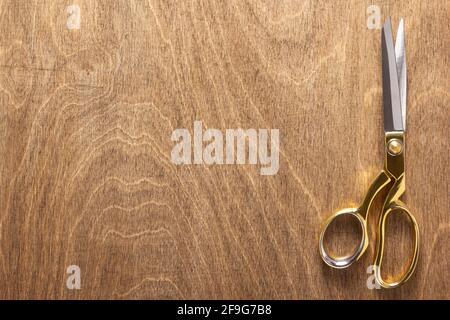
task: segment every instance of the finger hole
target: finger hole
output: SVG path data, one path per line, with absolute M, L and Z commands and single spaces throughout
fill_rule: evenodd
M 365 238 L 364 229 L 364 222 L 356 213 L 356 211 L 344 211 L 335 216 L 333 220 L 329 222 L 322 234 L 321 239 L 322 255 L 326 263 L 336 268 L 344 268 L 350 265 L 357 259 L 364 247 Z
M 396 208 L 387 215 L 385 223 L 384 244 L 383 260 L 382 267 L 380 270 L 382 278 L 388 283 L 395 283 L 401 280 L 410 267 L 412 262 L 412 258 L 414 253 L 415 237 L 415 230 L 413 222 L 407 212 L 404 209 Z

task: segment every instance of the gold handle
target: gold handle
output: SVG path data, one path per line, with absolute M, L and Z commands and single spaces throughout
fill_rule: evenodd
M 412 275 L 417 264 L 419 252 L 419 229 L 415 218 L 408 210 L 402 201 L 398 200 L 404 191 L 404 175 L 402 175 L 394 184 L 388 194 L 378 223 L 377 240 L 377 245 L 374 266 L 375 277 L 377 282 L 384 288 L 394 288 L 399 286 L 406 282 Z M 389 282 L 384 280 L 381 275 L 381 269 L 383 258 L 385 239 L 385 228 L 387 219 L 390 213 L 395 211 L 403 211 L 408 217 L 414 228 L 414 232 L 413 255 L 410 263 L 406 271 L 398 281 Z
M 363 201 L 359 208 L 349 208 L 338 211 L 335 214 L 328 218 L 322 228 L 319 241 L 319 251 L 324 262 L 331 267 L 339 269 L 348 267 L 356 261 L 363 255 L 367 248 L 369 243 L 367 225 L 367 216 L 374 198 L 391 180 L 384 170 L 382 171 L 373 182 L 369 188 Z M 362 230 L 362 236 L 359 244 L 351 255 L 343 257 L 333 257 L 327 253 L 324 244 L 324 240 L 327 229 L 337 218 L 344 215 L 347 215 L 357 219 Z

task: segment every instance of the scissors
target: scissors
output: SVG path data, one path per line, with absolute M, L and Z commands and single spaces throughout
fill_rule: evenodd
M 414 272 L 418 260 L 419 236 L 419 231 L 417 223 L 414 217 L 408 210 L 403 202 L 399 199 L 405 191 L 405 174 L 404 170 L 405 150 L 406 106 L 406 56 L 404 38 L 404 23 L 402 18 L 400 21 L 395 46 L 393 41 L 390 17 L 385 23 L 382 29 L 381 45 L 382 49 L 382 71 L 384 116 L 385 148 L 384 170 L 380 172 L 369 188 L 361 205 L 357 208 L 349 208 L 338 211 L 326 221 L 321 231 L 319 243 L 320 254 L 324 262 L 331 267 L 339 269 L 349 267 L 364 254 L 369 244 L 368 235 L 368 213 L 374 198 L 381 191 L 389 187 L 378 222 L 376 237 L 376 250 L 373 267 L 374 275 L 378 284 L 384 288 L 396 288 L 408 280 Z M 385 227 L 388 216 L 395 211 L 404 212 L 413 226 L 413 254 L 407 269 L 397 281 L 388 281 L 382 278 L 381 269 L 383 258 L 385 235 Z M 349 216 L 357 219 L 362 230 L 362 237 L 359 244 L 351 255 L 343 257 L 334 257 L 327 252 L 324 245 L 324 239 L 327 229 L 335 219 L 342 216 Z

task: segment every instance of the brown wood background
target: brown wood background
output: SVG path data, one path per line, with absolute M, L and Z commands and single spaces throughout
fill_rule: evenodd
M 449 131 L 450 2 L 446 0 L 406 1 L 158 1 L 105 1 L 1 0 L 0 5 L 0 298 L 328 298 L 450 298 Z M 366 8 L 371 4 L 380 5 L 383 20 L 391 14 L 395 30 L 400 16 L 405 17 L 408 72 L 407 191 L 404 200 L 421 225 L 421 256 L 415 275 L 405 286 L 394 290 L 368 290 L 366 283 L 374 249 L 374 240 L 362 261 L 346 270 L 330 270 L 320 259 L 317 247 L 320 223 L 334 211 L 358 202 L 382 166 L 383 149 L 380 30 L 368 30 Z M 175 166 L 170 162 L 171 134 L 175 128 L 192 128 L 194 120 L 202 120 L 207 128 L 279 128 L 281 136 L 280 170 L 276 176 L 260 176 L 258 166 Z M 401 218 L 394 218 L 389 228 L 387 274 L 403 268 L 409 252 L 408 227 Z M 66 268 L 73 263 L 81 267 L 82 290 L 66 289 Z M 68 30 L 66 7 L 74 2 L 81 6 L 81 30 Z M 354 238 L 351 228 L 338 236 L 345 243 Z M 380 207 L 379 200 L 370 218 L 373 225 Z

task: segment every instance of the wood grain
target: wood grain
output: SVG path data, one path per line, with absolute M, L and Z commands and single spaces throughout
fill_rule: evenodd
M 450 1 L 378 1 L 383 19 L 391 15 L 396 27 L 399 17 L 405 17 L 408 70 L 407 190 L 404 200 L 419 222 L 422 239 L 420 260 L 415 275 L 405 286 L 391 291 L 366 289 L 367 269 L 373 259 L 374 241 L 361 261 L 347 270 L 331 270 L 320 260 L 317 245 L 321 222 L 335 210 L 358 202 L 382 166 L 383 148 L 380 31 L 367 29 L 367 8 L 372 1 L 162 1 L 0 0 L 0 152 L 0 298 L 73 299 L 197 298 L 340 298 L 450 298 L 449 131 L 449 31 Z M 280 130 L 280 171 L 274 176 L 260 176 L 258 166 L 175 166 L 170 160 L 172 130 L 176 128 L 192 128 L 194 120 L 202 120 L 206 128 L 276 128 Z M 387 272 L 401 268 L 408 253 L 408 226 L 396 218 L 388 231 L 391 242 Z M 81 268 L 82 290 L 66 289 L 66 268 L 73 263 Z M 80 30 L 68 30 L 66 7 L 74 3 L 81 7 Z M 350 231 L 338 235 L 346 242 L 354 237 Z M 369 218 L 375 224 L 380 200 Z

